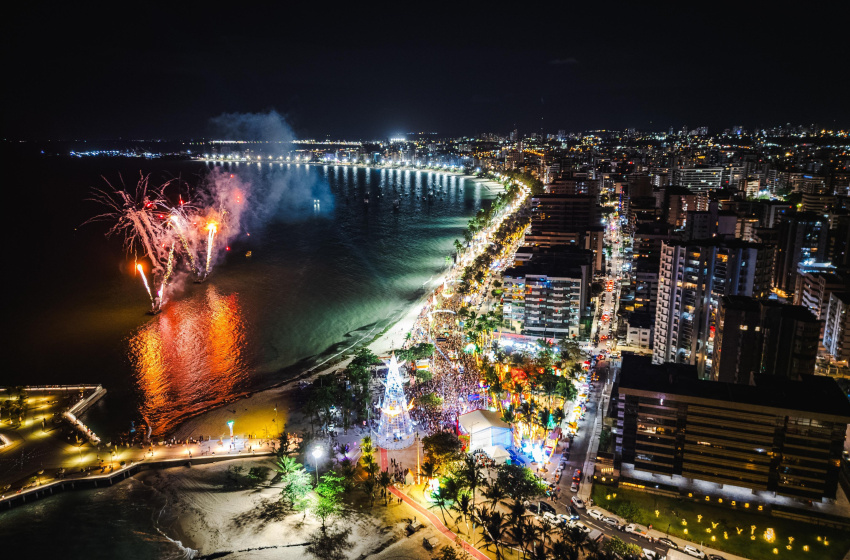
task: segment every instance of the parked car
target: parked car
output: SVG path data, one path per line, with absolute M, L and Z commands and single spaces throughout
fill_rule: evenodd
M 642 553 L 641 558 L 648 560 L 660 560 L 661 556 L 655 551 L 648 549 L 642 549 Z
M 575 482 L 572 482 L 570 488 L 571 491 L 574 492 L 578 492 L 579 488 L 579 484 Z
M 548 503 L 542 501 L 538 503 L 536 510 L 537 514 L 541 516 L 547 512 L 556 515 L 556 511 L 554 507 Z
M 726 558 L 722 556 L 715 554 L 710 554 L 709 557 L 710 560 L 726 560 Z
M 648 530 L 644 527 L 640 525 L 632 523 L 625 526 L 624 531 L 628 533 L 632 533 L 645 538 L 649 536 Z
M 574 526 L 579 528 L 581 530 L 587 534 L 591 533 L 591 528 L 590 528 L 586 525 L 580 521 L 574 521 Z
M 555 525 L 559 523 L 558 516 L 552 512 L 546 511 L 542 513 L 542 518 L 547 521 Z
M 558 520 L 558 524 L 568 526 L 573 519 L 572 519 L 570 515 L 560 514 L 557 515 Z
M 677 550 L 679 549 L 679 546 L 673 541 L 666 537 L 658 539 L 659 543 L 667 546 L 672 549 Z
M 683 549 L 683 553 L 684 552 L 689 555 L 694 557 L 703 559 L 706 557 L 705 553 L 695 547 L 690 545 L 686 545 Z
M 604 517 L 603 521 L 608 524 L 617 527 L 619 527 L 621 524 L 620 520 L 614 517 Z
M 590 517 L 596 520 L 600 520 L 603 519 L 604 515 L 601 511 L 594 509 L 592 509 L 587 512 Z
M 572 505 L 579 509 L 584 509 L 585 505 L 583 501 L 580 497 L 576 496 L 572 496 L 571 501 Z

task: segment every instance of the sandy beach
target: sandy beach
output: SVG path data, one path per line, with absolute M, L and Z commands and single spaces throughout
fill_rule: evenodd
M 235 560 L 260 559 L 303 559 L 307 557 L 304 546 L 307 536 L 319 527 L 319 521 L 309 514 L 282 511 L 276 506 L 280 491 L 272 481 L 271 459 L 244 459 L 237 463 L 245 468 L 256 467 L 269 467 L 267 482 L 254 489 L 229 489 L 225 487 L 226 470 L 238 462 L 228 462 L 201 466 L 147 471 L 137 477 L 140 482 L 156 488 L 165 496 L 167 503 L 157 522 L 158 528 L 189 556 L 204 557 L 213 555 Z M 387 506 L 378 499 L 371 509 L 361 490 L 355 489 L 345 498 L 348 509 L 345 519 L 336 522 L 351 528 L 352 547 L 348 554 L 350 559 L 403 557 L 412 558 L 429 556 L 422 546 L 422 531 L 412 538 L 407 538 L 404 528 L 414 512 L 408 505 L 393 503 Z

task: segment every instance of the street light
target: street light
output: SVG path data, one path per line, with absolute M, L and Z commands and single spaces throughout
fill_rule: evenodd
M 318 461 L 319 457 L 323 454 L 321 448 L 317 447 L 312 451 L 312 454 L 315 460 L 316 474 L 316 481 L 317 487 L 319 482 Z

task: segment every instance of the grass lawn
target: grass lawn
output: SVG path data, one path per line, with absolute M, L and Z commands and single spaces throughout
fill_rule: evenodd
M 594 504 L 616 513 L 623 504 L 630 503 L 639 509 L 634 521 L 646 525 L 652 524 L 654 529 L 666 532 L 677 537 L 754 560 L 788 559 L 841 560 L 850 548 L 850 535 L 839 529 L 827 528 L 721 506 L 659 496 L 634 490 L 594 485 L 592 492 Z M 774 542 L 768 542 L 764 536 L 773 530 Z M 789 538 L 793 538 L 790 551 L 786 548 L 789 544 Z

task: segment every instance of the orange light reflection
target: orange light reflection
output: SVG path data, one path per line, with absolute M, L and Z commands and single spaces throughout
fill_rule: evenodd
M 248 372 L 243 360 L 245 329 L 238 294 L 221 295 L 213 285 L 207 285 L 206 298 L 189 298 L 172 302 L 159 315 L 136 332 L 129 341 L 130 358 L 136 372 L 136 382 L 142 399 L 140 413 L 153 429 L 153 434 L 163 434 L 176 427 L 180 420 L 233 398 L 247 390 Z

